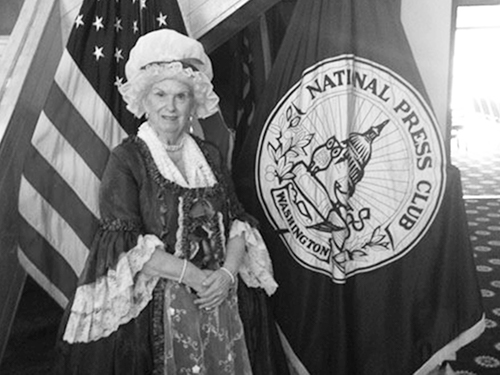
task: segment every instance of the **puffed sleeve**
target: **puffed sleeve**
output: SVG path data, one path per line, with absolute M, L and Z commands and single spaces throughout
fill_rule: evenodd
M 70 343 L 94 341 L 108 336 L 122 325 L 137 317 L 152 298 L 152 292 L 158 280 L 158 277 L 148 277 L 140 272 L 157 247 L 163 247 L 162 241 L 154 235 L 143 233 L 140 216 L 139 199 L 139 182 L 137 171 L 134 175 L 134 165 L 133 160 L 124 149 L 119 146 L 112 153 L 102 178 L 99 198 L 101 214 L 101 225 L 95 236 L 89 255 L 72 303 L 70 313 L 62 340 Z

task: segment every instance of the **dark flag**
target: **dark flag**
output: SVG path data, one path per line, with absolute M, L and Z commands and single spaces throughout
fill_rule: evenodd
M 452 359 L 458 349 L 478 337 L 485 327 L 482 307 L 469 240 L 458 170 L 447 165 L 441 135 L 400 20 L 400 0 L 298 0 L 285 36 L 240 155 L 234 164 L 234 176 L 239 196 L 246 208 L 260 220 L 262 232 L 270 250 L 279 287 L 271 302 L 289 360 L 297 374 L 383 375 L 426 374 L 444 361 Z
M 171 28 L 186 33 L 182 17 L 176 0 L 150 0 L 114 1 L 84 0 L 75 22 L 42 112 L 37 123 L 23 170 L 19 196 L 20 230 L 18 255 L 21 263 L 28 272 L 61 306 L 65 306 L 76 285 L 77 279 L 83 267 L 99 219 L 98 204 L 98 191 L 101 177 L 111 149 L 129 134 L 134 133 L 139 123 L 127 110 L 117 90 L 118 86 L 125 81 L 124 66 L 131 48 L 142 34 L 160 28 Z
M 234 154 L 236 158 L 241 147 L 241 143 L 246 137 L 247 132 L 255 113 L 255 92 L 252 77 L 254 73 L 253 58 L 248 35 L 248 31 L 244 30 L 238 36 L 237 42 L 238 46 L 236 53 L 237 59 L 240 63 L 240 67 L 238 77 L 239 82 L 236 103 L 236 114 L 235 118 L 236 126 L 236 138 Z

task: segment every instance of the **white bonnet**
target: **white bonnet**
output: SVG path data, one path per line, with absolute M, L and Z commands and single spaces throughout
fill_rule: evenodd
M 143 97 L 153 84 L 167 78 L 174 78 L 186 83 L 192 88 L 195 101 L 195 115 L 199 118 L 205 118 L 217 112 L 219 99 L 213 90 L 211 80 L 213 76 L 211 62 L 201 43 L 194 39 L 170 29 L 160 29 L 146 34 L 140 37 L 130 52 L 129 58 L 125 66 L 125 74 L 128 81 L 118 88 L 127 105 L 127 109 L 137 117 L 141 117 L 145 112 L 142 102 Z

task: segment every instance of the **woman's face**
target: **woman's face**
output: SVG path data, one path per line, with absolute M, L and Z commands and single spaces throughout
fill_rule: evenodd
M 144 100 L 144 104 L 148 118 L 148 122 L 157 132 L 164 141 L 168 141 L 173 144 L 181 134 L 187 127 L 194 103 L 193 96 L 189 85 L 174 79 L 166 79 L 152 85 Z

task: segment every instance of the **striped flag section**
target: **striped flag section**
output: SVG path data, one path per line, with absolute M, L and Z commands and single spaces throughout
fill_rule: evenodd
M 76 285 L 78 277 L 82 270 L 99 220 L 98 195 L 100 180 L 110 152 L 126 135 L 134 133 L 139 123 L 127 110 L 117 90 L 118 85 L 125 81 L 124 67 L 129 51 L 141 34 L 160 28 L 171 28 L 186 33 L 179 7 L 176 0 L 132 0 L 112 1 L 84 0 L 76 19 L 44 107 L 39 117 L 24 166 L 19 194 L 20 234 L 18 256 L 21 263 L 30 275 L 62 306 L 66 305 Z

